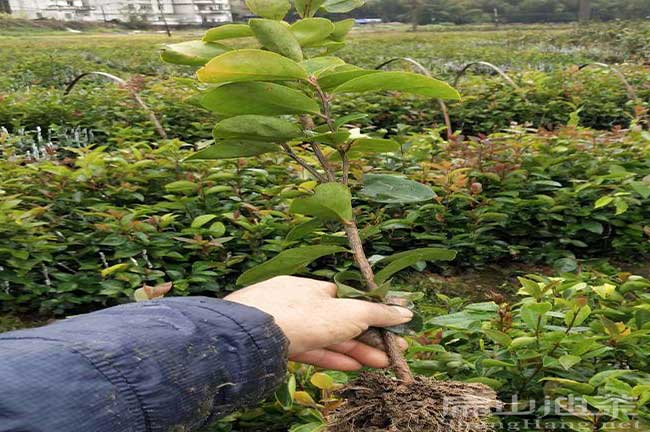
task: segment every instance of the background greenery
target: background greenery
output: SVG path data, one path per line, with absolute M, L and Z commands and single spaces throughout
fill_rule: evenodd
M 577 20 L 580 0 L 422 0 L 419 7 L 418 24 L 443 23 L 465 24 L 472 23 L 489 23 L 494 22 L 494 10 L 498 10 L 498 20 L 502 23 L 514 22 L 521 23 L 554 22 L 568 22 Z M 631 19 L 646 18 L 650 13 L 650 2 L 646 0 L 590 0 L 592 11 L 592 18 L 598 20 Z M 361 16 L 375 16 L 380 17 L 386 21 L 403 21 L 410 22 L 413 2 L 406 2 L 398 0 L 377 0 L 369 3 L 365 8 L 355 11 Z
M 457 260 L 444 266 L 417 264 L 401 279 L 403 289 L 426 292 L 417 302 L 426 319 L 425 332 L 412 339 L 409 359 L 418 372 L 438 377 L 479 381 L 495 387 L 506 402 L 515 394 L 543 405 L 544 399 L 570 394 L 587 400 L 588 412 L 573 412 L 562 431 L 647 430 L 647 423 L 635 428 L 612 428 L 611 421 L 648 419 L 648 347 L 650 295 L 647 264 L 650 253 L 650 135 L 641 127 L 650 96 L 646 60 L 650 28 L 639 22 L 588 26 L 506 27 L 496 31 L 478 27 L 427 26 L 414 34 L 401 25 L 358 29 L 341 57 L 370 68 L 393 57 L 412 56 L 444 80 L 453 80 L 456 71 L 471 61 L 486 60 L 504 69 L 521 89 L 517 92 L 489 69 L 473 68 L 458 84 L 464 101 L 449 106 L 456 136 L 447 142 L 438 106 L 431 101 L 395 94 L 338 100 L 338 112 L 365 111 L 369 117 L 353 122 L 364 132 L 377 137 L 391 136 L 402 144 L 402 152 L 360 162 L 353 167 L 355 176 L 363 173 L 366 163 L 432 185 L 438 197 L 422 205 L 399 206 L 371 204 L 355 193 L 355 205 L 363 210 L 359 221 L 371 255 L 385 255 L 416 247 L 443 246 L 459 251 Z M 189 69 L 162 64 L 157 48 L 168 39 L 161 35 L 91 34 L 87 35 L 15 33 L 0 40 L 0 168 L 0 328 L 11 329 L 131 300 L 135 288 L 173 281 L 172 295 L 203 294 L 217 297 L 234 288 L 234 280 L 242 272 L 297 244 L 341 243 L 343 238 L 304 226 L 286 210 L 293 197 L 312 187 L 309 177 L 289 160 L 265 156 L 253 161 L 182 163 L 193 150 L 208 144 L 216 117 L 180 99 L 193 89 Z M 315 405 L 333 389 L 313 379 L 314 369 L 293 365 L 296 391 L 289 385 L 258 408 L 235 415 L 213 427 L 217 430 L 274 430 L 315 431 L 322 426 L 322 406 Z M 64 97 L 66 83 L 83 71 L 106 71 L 127 79 L 160 118 L 171 139 L 162 141 L 124 87 L 89 77 Z M 636 88 L 640 99 L 630 102 L 623 86 L 610 71 L 592 68 L 577 72 L 575 65 L 595 61 L 615 63 Z M 323 259 L 304 273 L 324 279 L 352 264 L 348 258 Z M 348 376 L 327 372 L 335 386 Z M 625 401 L 625 409 L 613 412 L 610 408 L 615 401 Z M 539 410 L 511 421 L 541 418 Z M 173 42 L 196 36 L 181 32 Z

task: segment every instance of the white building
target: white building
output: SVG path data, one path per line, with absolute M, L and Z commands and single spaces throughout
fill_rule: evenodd
M 229 0 L 0 0 L 0 12 L 4 12 L 30 19 L 49 18 L 67 21 L 107 22 L 112 21 L 127 22 L 132 21 L 141 21 L 156 25 L 163 25 L 165 20 L 169 25 L 197 25 L 230 22 L 232 18 Z

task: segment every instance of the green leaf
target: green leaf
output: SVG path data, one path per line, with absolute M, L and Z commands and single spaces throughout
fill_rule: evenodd
M 208 30 L 203 37 L 203 41 L 209 42 L 226 39 L 249 37 L 254 36 L 250 28 L 247 24 L 225 24 Z
M 326 70 L 318 78 L 318 82 L 321 88 L 329 91 L 349 81 L 362 76 L 381 73 L 381 71 L 373 70 L 368 70 L 362 69 L 356 66 L 346 64 Z
M 628 202 L 625 199 L 621 198 L 615 198 L 614 203 L 616 210 L 615 214 L 618 215 L 625 213 L 628 210 L 629 206 Z
M 335 148 L 347 141 L 350 135 L 349 131 L 345 131 L 341 131 L 333 132 L 328 132 L 320 134 L 305 137 L 305 141 L 310 142 L 315 142 L 325 144 Z
M 323 423 L 311 422 L 310 423 L 295 425 L 290 428 L 288 432 L 323 432 L 327 425 Z
M 516 367 L 516 364 L 495 359 L 491 359 L 487 358 L 481 361 L 481 364 L 486 367 Z
M 294 5 L 298 13 L 301 18 L 306 18 L 314 16 L 314 15 L 325 1 L 326 0 L 294 0 Z
M 337 296 L 340 298 L 361 298 L 383 300 L 389 291 L 390 289 L 390 283 L 382 284 L 373 290 L 367 291 L 356 288 L 346 283 L 350 281 L 354 283 L 357 286 L 361 286 L 365 284 L 364 279 L 358 271 L 349 270 L 347 271 L 339 272 L 334 277 L 335 284 L 337 285 Z
M 393 175 L 377 174 L 366 174 L 363 179 L 364 186 L 360 193 L 367 198 L 373 201 L 383 203 L 392 203 L 399 204 L 419 202 L 431 200 L 436 196 L 432 189 L 428 186 L 417 182 Z
M 487 377 L 475 377 L 468 379 L 464 380 L 464 382 L 469 383 L 478 383 L 486 385 L 490 387 L 495 390 L 498 390 L 504 386 L 505 382 L 493 378 Z
M 491 329 L 483 329 L 484 334 L 494 341 L 502 346 L 507 348 L 512 342 L 512 338 L 505 333 L 497 330 Z
M 290 30 L 298 41 L 301 46 L 306 47 L 322 41 L 328 37 L 335 29 L 334 25 L 330 20 L 323 18 L 307 18 L 297 21 L 291 25 Z
M 197 160 L 229 159 L 232 158 L 242 158 L 256 156 L 261 154 L 280 151 L 280 148 L 277 144 L 260 141 L 250 140 L 219 140 L 216 144 L 198 152 L 185 159 L 186 161 Z
M 510 343 L 510 347 L 512 350 L 516 350 L 519 348 L 530 345 L 536 342 L 538 340 L 534 337 L 530 336 L 522 336 L 514 339 L 513 339 L 511 345 Z
M 192 193 L 199 189 L 199 185 L 193 182 L 186 180 L 180 180 L 173 182 L 169 183 L 164 186 L 166 191 L 174 193 L 174 192 L 187 193 Z
M 376 283 L 381 284 L 390 278 L 394 274 L 420 261 L 448 261 L 453 260 L 456 256 L 456 251 L 439 248 L 421 248 L 399 253 L 382 259 L 376 264 L 388 264 L 382 270 L 376 273 L 375 278 Z
M 355 23 L 354 19 L 350 18 L 345 20 L 334 22 L 334 31 L 331 33 L 330 38 L 336 41 L 342 41 L 352 28 Z
M 161 51 L 160 55 L 162 60 L 168 63 L 183 65 L 198 66 L 203 66 L 215 57 L 231 50 L 230 48 L 220 44 L 201 41 L 190 41 L 181 43 L 165 45 Z
M 219 237 L 225 234 L 226 230 L 226 229 L 225 225 L 221 222 L 217 221 L 212 224 L 208 229 L 210 231 L 210 235 L 214 236 Z
M 492 302 L 468 305 L 464 310 L 450 314 L 438 316 L 428 321 L 430 325 L 466 330 L 480 324 L 481 322 L 496 319 L 499 306 Z
M 325 51 L 319 50 L 321 51 L 313 56 L 324 56 L 329 55 L 344 48 L 347 45 L 343 42 L 334 41 L 328 38 L 319 42 L 314 43 L 307 48 L 325 48 Z
M 391 139 L 365 138 L 361 138 L 354 140 L 349 151 L 349 155 L 360 155 L 368 153 L 387 153 L 400 151 L 400 144 Z
M 209 90 L 202 96 L 200 102 L 203 107 L 218 114 L 228 116 L 249 114 L 266 115 L 301 114 L 306 113 L 319 113 L 320 109 L 318 103 L 301 92 L 288 87 L 272 83 L 249 82 L 226 84 Z
M 237 285 L 249 285 L 282 275 L 292 275 L 302 270 L 308 265 L 320 257 L 346 251 L 343 247 L 328 245 L 316 245 L 314 246 L 306 246 L 283 251 L 270 260 L 258 265 L 242 274 L 237 280 Z
M 424 320 L 421 314 L 416 311 L 412 310 L 413 316 L 411 320 L 408 323 L 387 327 L 385 329 L 393 333 L 404 336 L 405 335 L 414 335 L 422 331 L 424 327 Z
M 201 227 L 212 220 L 217 217 L 217 215 L 211 214 L 205 214 L 207 215 L 202 215 L 197 217 L 193 220 L 191 224 L 191 228 L 199 228 Z
M 291 7 L 289 0 L 245 0 L 245 4 L 252 13 L 258 16 L 269 19 L 278 20 L 282 20 L 290 9 Z
M 565 319 L 565 323 L 567 326 L 572 325 L 575 327 L 580 325 L 588 318 L 591 313 L 591 308 L 587 305 L 586 305 L 579 308 L 578 312 L 570 311 L 566 313 Z
M 616 379 L 628 374 L 636 372 L 632 370 L 605 370 L 607 371 L 600 372 L 591 377 L 589 381 L 589 384 L 595 387 L 598 387 L 604 384 L 609 380 Z
M 361 113 L 353 113 L 337 118 L 334 123 L 334 128 L 337 129 L 346 124 L 353 121 L 367 118 L 369 114 Z
M 606 206 L 610 204 L 614 199 L 614 197 L 609 196 L 605 196 L 600 198 L 595 202 L 594 207 L 595 208 L 601 208 Z
M 554 270 L 558 273 L 566 273 L 575 271 L 578 267 L 578 263 L 576 259 L 572 257 L 565 257 L 556 260 L 553 262 L 553 266 Z
M 316 187 L 313 195 L 305 198 L 298 198 L 293 201 L 290 207 L 290 212 L 313 216 L 325 221 L 339 221 L 343 222 L 352 220 L 351 194 L 348 188 L 343 184 L 331 182 L 322 184 Z
M 322 226 L 322 221 L 317 218 L 314 218 L 295 227 L 290 230 L 286 237 L 286 241 L 296 241 L 301 239 L 316 230 Z
M 322 7 L 326 12 L 333 13 L 346 13 L 358 8 L 365 4 L 365 0 L 327 0 L 323 3 Z
M 271 142 L 284 142 L 298 137 L 302 135 L 302 130 L 297 125 L 286 120 L 273 117 L 254 115 L 243 115 L 226 119 L 216 124 L 213 130 L 213 136 L 215 140 L 228 139 L 235 139 Z
M 290 30 L 282 22 L 266 19 L 250 19 L 249 25 L 255 37 L 265 48 L 289 58 L 297 62 L 303 61 L 303 55 L 301 45 L 298 40 Z
M 216 57 L 211 60 L 196 73 L 200 82 L 214 83 L 260 81 L 306 80 L 308 77 L 306 71 L 295 62 L 277 53 L 255 49 L 241 49 L 227 52 Z
M 604 228 L 602 224 L 598 222 L 586 222 L 582 224 L 581 223 L 580 228 L 599 235 L 603 233 L 604 232 Z
M 546 381 L 556 383 L 571 390 L 577 391 L 582 394 L 591 394 L 596 390 L 593 386 L 589 384 L 583 383 L 568 379 L 553 377 L 545 377 L 540 380 L 540 382 Z
M 358 285 L 362 284 L 362 278 L 358 271 L 345 271 L 337 273 L 334 277 L 334 281 L 337 286 L 337 298 L 369 298 L 368 292 L 355 288 L 345 282 L 354 281 Z
M 324 56 L 320 57 L 315 57 L 311 59 L 305 60 L 299 64 L 306 70 L 309 75 L 315 75 L 324 70 L 337 66 L 346 64 L 343 60 L 337 57 L 331 56 Z
M 275 393 L 275 397 L 276 399 L 284 409 L 289 409 L 293 406 L 293 402 L 296 389 L 296 380 L 295 375 L 291 374 L 287 380 Z
M 559 362 L 565 370 L 569 370 L 574 366 L 582 361 L 581 357 L 574 355 L 566 354 L 568 355 L 564 355 L 559 358 Z
M 530 303 L 522 306 L 520 313 L 521 318 L 528 327 L 530 329 L 534 331 L 544 326 L 546 321 L 546 314 L 552 310 L 552 305 L 546 301 L 541 303 Z
M 354 78 L 340 85 L 332 90 L 333 93 L 365 92 L 372 91 L 397 91 L 438 98 L 443 99 L 460 100 L 460 94 L 448 84 L 442 81 L 422 75 L 408 72 L 379 72 L 381 73 L 367 74 Z
M 638 193 L 644 199 L 646 199 L 650 198 L 650 185 L 644 182 L 638 181 L 634 181 L 636 182 L 631 182 L 630 185 L 634 191 Z

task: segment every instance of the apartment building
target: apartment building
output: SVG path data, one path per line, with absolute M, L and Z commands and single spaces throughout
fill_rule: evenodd
M 233 21 L 229 0 L 0 0 L 0 11 L 29 19 L 48 18 L 66 21 L 109 22 L 114 21 L 126 22 L 133 21 L 141 21 L 156 25 L 163 25 L 165 21 L 170 25 L 208 25 Z

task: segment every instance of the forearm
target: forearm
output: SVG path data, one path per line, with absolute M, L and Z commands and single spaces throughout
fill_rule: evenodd
M 43 328 L 0 334 L 0 431 L 91 431 L 96 432 L 193 430 L 243 406 L 256 402 L 272 391 L 283 379 L 286 365 L 287 341 L 281 330 L 273 322 L 272 317 L 256 309 L 229 302 L 203 298 L 171 298 L 117 307 L 65 320 Z

